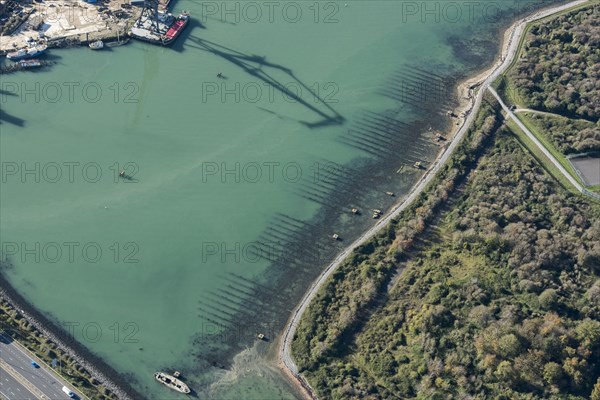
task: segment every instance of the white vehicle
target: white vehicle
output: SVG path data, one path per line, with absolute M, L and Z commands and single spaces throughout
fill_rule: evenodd
M 70 398 L 74 398 L 75 397 L 75 393 L 71 391 L 68 387 L 64 386 L 63 385 L 62 390 L 63 392 L 67 394 Z

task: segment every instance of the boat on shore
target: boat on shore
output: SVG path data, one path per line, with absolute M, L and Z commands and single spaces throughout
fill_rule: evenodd
M 187 394 L 191 393 L 189 387 L 183 382 L 179 379 L 174 376 L 167 374 L 163 372 L 156 372 L 154 375 L 155 379 L 168 387 L 181 393 Z M 179 375 L 178 373 L 175 374 Z
M 93 50 L 99 50 L 104 48 L 104 43 L 102 40 L 99 40 L 89 43 L 89 48 Z
M 11 60 L 16 61 L 33 58 L 42 54 L 46 51 L 47 47 L 45 44 L 38 44 L 26 47 L 13 52 L 9 52 L 6 57 Z

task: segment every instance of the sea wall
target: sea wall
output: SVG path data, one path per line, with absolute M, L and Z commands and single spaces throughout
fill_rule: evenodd
M 143 396 L 133 389 L 123 375 L 118 373 L 99 357 L 71 338 L 64 331 L 31 305 L 28 301 L 15 291 L 7 280 L 2 270 L 0 274 L 0 299 L 4 300 L 42 335 L 48 339 L 66 354 L 76 361 L 79 366 L 83 367 L 90 377 L 100 382 L 120 399 L 125 400 L 132 400 L 143 399 Z

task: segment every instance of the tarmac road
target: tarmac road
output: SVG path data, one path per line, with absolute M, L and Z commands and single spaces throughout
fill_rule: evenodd
M 62 387 L 66 385 L 73 390 L 73 388 L 56 375 L 53 371 L 38 359 L 7 335 L 0 334 L 0 395 L 9 400 L 30 400 L 34 399 L 51 400 L 55 400 L 68 399 L 69 397 L 62 391 Z M 30 363 L 35 360 L 40 366 L 40 368 L 34 368 Z M 80 396 L 78 398 L 84 398 Z

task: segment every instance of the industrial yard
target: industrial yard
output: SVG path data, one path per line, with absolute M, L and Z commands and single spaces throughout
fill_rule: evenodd
M 128 30 L 141 13 L 141 8 L 133 6 L 128 2 L 116 0 L 100 0 L 94 3 L 89 3 L 81 1 L 53 0 L 38 2 L 28 1 L 16 2 L 12 0 L 1 0 L 0 5 L 0 55 L 25 46 L 33 40 L 44 42 L 50 47 L 63 47 L 84 44 L 97 40 L 108 40 L 126 36 Z

